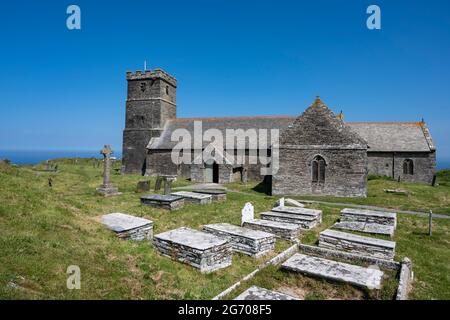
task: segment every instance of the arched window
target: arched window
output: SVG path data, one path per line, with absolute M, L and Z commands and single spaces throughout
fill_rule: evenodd
M 324 183 L 325 181 L 325 170 L 326 164 L 324 159 L 320 156 L 316 156 L 313 160 L 311 165 L 312 167 L 312 182 L 317 183 Z
M 414 173 L 414 165 L 413 160 L 409 159 L 405 159 L 403 163 L 403 174 L 408 175 L 413 175 Z
M 165 87 L 166 95 L 169 95 L 169 86 L 167 86 Z

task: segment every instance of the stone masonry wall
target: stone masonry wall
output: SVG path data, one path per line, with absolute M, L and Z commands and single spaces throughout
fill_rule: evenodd
M 431 183 L 435 173 L 436 159 L 436 152 L 422 153 L 414 152 L 398 152 L 394 154 L 386 152 L 368 152 L 368 166 L 369 174 L 387 176 L 396 179 L 400 176 L 400 180 L 403 181 Z M 403 163 L 405 159 L 409 159 L 413 160 L 414 166 L 414 175 L 403 175 Z
M 123 135 L 123 157 L 124 173 L 136 173 L 143 174 L 149 166 L 146 147 L 152 137 L 159 137 L 167 120 L 176 118 L 176 79 L 159 69 L 152 71 L 147 71 L 143 73 L 139 71 L 135 73 L 128 72 L 127 75 L 128 86 L 126 106 L 125 128 Z
M 149 150 L 147 157 L 147 169 L 145 174 L 150 176 L 154 176 L 162 174 L 165 175 L 177 175 L 177 165 L 172 162 L 171 155 L 171 150 Z
M 272 177 L 272 194 L 277 195 L 331 195 L 343 197 L 367 197 L 367 154 L 365 150 L 309 150 L 287 149 L 280 149 L 280 168 L 277 174 Z M 320 154 L 326 160 L 325 179 L 325 184 L 312 183 L 312 171 L 311 162 L 315 156 Z

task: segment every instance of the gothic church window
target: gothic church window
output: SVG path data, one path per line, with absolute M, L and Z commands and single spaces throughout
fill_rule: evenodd
M 405 159 L 403 163 L 403 174 L 408 175 L 413 175 L 414 173 L 414 165 L 413 160 L 409 159 Z
M 166 95 L 169 95 L 169 86 L 166 86 L 165 91 L 166 89 Z
M 320 156 L 316 156 L 313 160 L 311 164 L 312 168 L 312 182 L 317 183 L 324 183 L 325 181 L 325 170 L 326 164 L 324 159 Z
M 140 88 L 143 93 L 146 89 L 146 84 L 147 83 L 144 82 L 140 83 Z

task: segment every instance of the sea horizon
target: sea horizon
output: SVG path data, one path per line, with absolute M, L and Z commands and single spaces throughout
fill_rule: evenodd
M 47 160 L 62 158 L 97 158 L 101 159 L 102 157 L 99 150 L 0 150 L 0 160 L 9 159 L 13 164 L 20 165 L 31 165 L 40 163 Z M 445 169 L 450 169 L 450 159 L 442 159 L 437 161 L 436 169 L 440 170 Z M 115 151 L 113 155 L 118 159 L 122 159 L 122 150 Z
M 9 159 L 14 165 L 32 165 L 40 163 L 44 161 L 49 160 L 61 158 L 96 158 L 100 159 L 103 158 L 99 150 L 0 150 L 0 160 Z M 113 152 L 113 156 L 118 159 L 122 159 L 122 150 Z

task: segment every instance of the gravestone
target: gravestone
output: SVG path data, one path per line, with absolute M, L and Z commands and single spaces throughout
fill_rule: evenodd
M 210 189 L 196 189 L 198 190 L 193 190 L 193 192 L 198 193 L 211 195 L 214 202 L 215 201 L 225 201 L 227 198 L 227 192 L 226 190 Z
M 160 208 L 170 210 L 177 210 L 183 207 L 185 202 L 183 197 L 179 196 L 166 195 L 155 194 L 153 195 L 142 196 L 141 198 L 141 202 L 142 204 L 151 206 L 156 208 Z
M 437 176 L 435 173 L 433 176 L 431 185 L 434 187 L 436 186 L 436 182 Z
M 356 234 L 348 233 L 327 229 L 323 231 L 319 235 L 319 247 L 327 249 L 344 251 L 345 252 L 387 260 L 393 260 L 395 255 L 396 242 L 384 240 L 376 238 L 361 236 Z
M 192 229 L 183 227 L 155 235 L 153 242 L 155 248 L 163 255 L 187 264 L 199 269 L 203 273 L 207 273 L 230 266 L 232 262 L 232 248 L 228 241 L 210 234 Z
M 115 187 L 111 184 L 110 177 L 110 168 L 111 166 L 110 157 L 113 152 L 110 147 L 109 145 L 105 145 L 103 149 L 100 152 L 104 157 L 103 183 L 103 184 L 96 189 L 98 193 L 99 193 L 105 196 L 105 197 L 118 195 L 122 194 L 118 191 L 117 187 Z
M 289 295 L 288 295 L 278 292 L 269 290 L 255 286 L 252 286 L 237 297 L 233 300 L 248 300 L 252 301 L 263 300 L 299 300 Z
M 161 176 L 157 176 L 155 184 L 154 191 L 159 191 L 161 187 L 161 185 L 163 178 Z
M 249 202 L 245 204 L 245 205 L 241 212 L 241 225 L 244 225 L 244 223 L 249 221 L 254 220 L 254 209 L 253 205 Z
M 203 231 L 213 234 L 221 238 L 223 238 L 229 241 L 234 251 L 240 252 L 250 256 L 259 257 L 266 254 L 274 249 L 275 241 L 275 235 L 265 232 L 246 228 L 226 223 L 219 223 L 217 224 L 211 224 L 203 226 Z
M 164 181 L 164 194 L 169 196 L 172 191 L 172 182 L 176 179 L 167 177 L 166 178 Z
M 138 241 L 147 240 L 151 240 L 153 236 L 153 222 L 150 220 L 121 213 L 113 213 L 102 216 L 102 223 L 109 229 L 115 232 L 116 236 L 122 239 Z
M 136 192 L 144 192 L 149 191 L 151 186 L 151 182 L 147 180 L 148 181 L 139 181 L 137 184 Z
M 212 201 L 212 196 L 207 194 L 202 194 L 193 192 L 185 191 L 181 191 L 177 192 L 171 193 L 171 195 L 184 197 L 185 201 L 185 202 L 189 202 L 191 203 L 204 205 L 205 204 L 210 204 Z
M 297 253 L 282 264 L 282 268 L 291 271 L 315 277 L 347 283 L 360 287 L 370 289 L 380 289 L 383 278 L 384 272 L 380 270 L 372 268 L 367 268 L 346 263 L 338 262 L 326 259 Z

